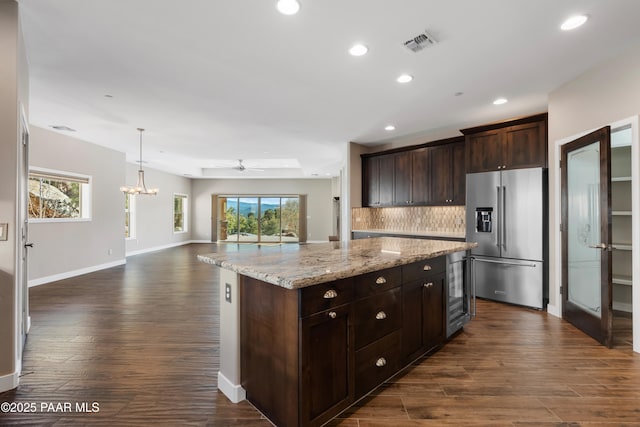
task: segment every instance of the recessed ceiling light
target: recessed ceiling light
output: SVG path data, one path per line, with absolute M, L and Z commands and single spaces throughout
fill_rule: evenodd
M 498 98 L 492 102 L 494 103 L 492 104 L 497 105 L 502 105 L 508 102 L 509 101 L 505 98 Z
M 396 79 L 398 83 L 407 83 L 412 81 L 414 77 L 408 74 L 402 74 Z
M 392 131 L 396 129 L 394 125 L 387 125 L 384 129 L 387 131 Z
M 588 19 L 588 15 L 574 15 L 569 18 L 562 23 L 561 28 L 562 30 L 567 31 L 572 30 L 579 27 L 585 23 Z
M 279 12 L 285 15 L 293 15 L 299 12 L 300 6 L 299 2 L 295 0 L 278 0 L 276 7 Z
M 458 92 L 454 93 L 454 96 L 460 96 L 464 94 L 463 92 Z
M 113 98 L 113 95 L 109 94 L 105 94 L 104 97 L 107 98 Z
M 353 56 L 361 56 L 365 55 L 368 51 L 368 47 L 362 44 L 356 44 L 349 49 L 349 53 Z

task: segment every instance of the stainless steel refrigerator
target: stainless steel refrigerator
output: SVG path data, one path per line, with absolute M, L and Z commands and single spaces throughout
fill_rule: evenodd
M 548 252 L 547 245 L 547 182 L 546 169 L 537 168 L 467 174 L 466 183 L 466 241 L 477 242 L 478 246 L 471 250 L 471 280 L 477 297 L 542 309 L 548 302 L 547 268 L 546 261 Z

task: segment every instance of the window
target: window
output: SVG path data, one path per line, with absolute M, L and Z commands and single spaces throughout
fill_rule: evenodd
M 187 195 L 179 194 L 174 194 L 174 206 L 173 210 L 174 228 L 174 232 L 187 232 Z
M 90 219 L 90 177 L 63 172 L 40 169 L 30 169 L 29 174 L 29 219 L 36 221 L 62 221 Z
M 131 239 L 135 238 L 135 205 L 136 199 L 133 194 L 125 193 L 125 238 Z
M 220 241 L 237 242 L 257 242 L 268 243 L 299 242 L 299 228 L 300 224 L 299 211 L 300 202 L 298 196 L 283 197 L 279 196 L 248 197 L 230 196 L 220 196 L 221 205 L 224 218 L 220 223 L 220 227 L 218 235 Z

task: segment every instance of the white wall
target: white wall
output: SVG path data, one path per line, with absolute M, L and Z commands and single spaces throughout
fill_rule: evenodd
M 30 223 L 29 230 L 30 239 L 34 244 L 34 248 L 30 250 L 29 267 L 29 281 L 31 285 L 43 283 L 70 275 L 124 263 L 125 256 L 124 237 L 124 200 L 119 188 L 125 182 L 125 154 L 46 129 L 30 126 L 30 166 L 91 176 L 92 195 L 91 206 L 91 220 L 80 222 Z
M 211 194 L 234 195 L 288 195 L 307 194 L 307 223 L 308 241 L 327 241 L 332 232 L 332 180 L 326 179 L 195 179 L 192 183 L 193 202 L 193 218 L 192 239 L 200 241 L 211 241 Z
M 558 279 L 560 266 L 557 264 L 560 235 L 558 231 L 560 220 L 557 211 L 558 188 L 554 185 L 558 179 L 558 164 L 557 145 L 560 140 L 640 114 L 640 44 L 635 44 L 622 54 L 593 68 L 582 75 L 551 92 L 549 97 L 549 181 L 550 213 L 549 217 L 550 237 L 550 304 L 558 307 L 559 291 Z M 640 348 L 640 310 L 639 292 L 635 292 L 634 305 L 634 348 Z M 636 237 L 640 230 L 634 230 Z
M 190 241 L 192 234 L 193 202 L 191 194 L 191 180 L 187 178 L 144 167 L 145 177 L 145 182 L 148 188 L 159 188 L 157 196 L 135 196 L 135 237 L 126 241 L 126 251 L 127 255 L 183 244 Z M 173 233 L 173 194 L 186 194 L 188 202 L 187 217 L 187 232 Z M 137 178 L 138 165 L 126 164 L 126 180 L 119 185 L 135 185 Z

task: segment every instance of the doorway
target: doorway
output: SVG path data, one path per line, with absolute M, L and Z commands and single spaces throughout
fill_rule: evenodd
M 259 243 L 264 244 L 299 243 L 301 230 L 300 196 L 228 196 L 218 195 L 217 200 L 219 208 L 217 230 L 218 242 L 235 243 Z
M 606 217 L 610 235 L 607 241 L 589 241 L 587 246 L 605 244 L 605 248 L 591 249 L 592 253 L 610 253 L 609 278 L 604 275 L 599 275 L 600 283 L 609 287 L 610 294 L 602 299 L 610 298 L 611 318 L 610 327 L 613 332 L 612 343 L 615 347 L 633 347 L 633 351 L 640 352 L 640 292 L 633 292 L 633 286 L 640 287 L 640 253 L 631 249 L 640 245 L 640 154 L 638 134 L 638 117 L 633 117 L 611 124 L 609 155 L 610 178 L 607 183 L 610 190 L 610 205 L 601 213 Z M 566 288 L 566 280 L 561 277 L 569 267 L 561 255 L 565 248 L 559 242 L 566 236 L 572 236 L 564 218 L 562 224 L 562 232 L 556 230 L 556 262 L 563 267 L 557 270 L 556 278 L 558 307 L 553 312 L 557 315 L 565 312 L 567 302 L 560 293 L 565 294 L 570 290 Z M 560 169 L 558 169 L 556 184 L 556 218 L 560 218 L 561 194 Z M 556 153 L 560 158 L 559 153 L 568 144 L 585 134 L 580 134 L 556 142 Z M 578 234 L 574 226 L 574 241 L 580 235 L 584 238 L 588 233 Z M 586 269 L 573 269 L 579 275 L 587 271 Z M 585 295 L 585 301 L 598 295 Z M 585 224 L 586 229 L 592 229 L 594 224 Z M 592 305 L 597 311 L 603 308 Z

